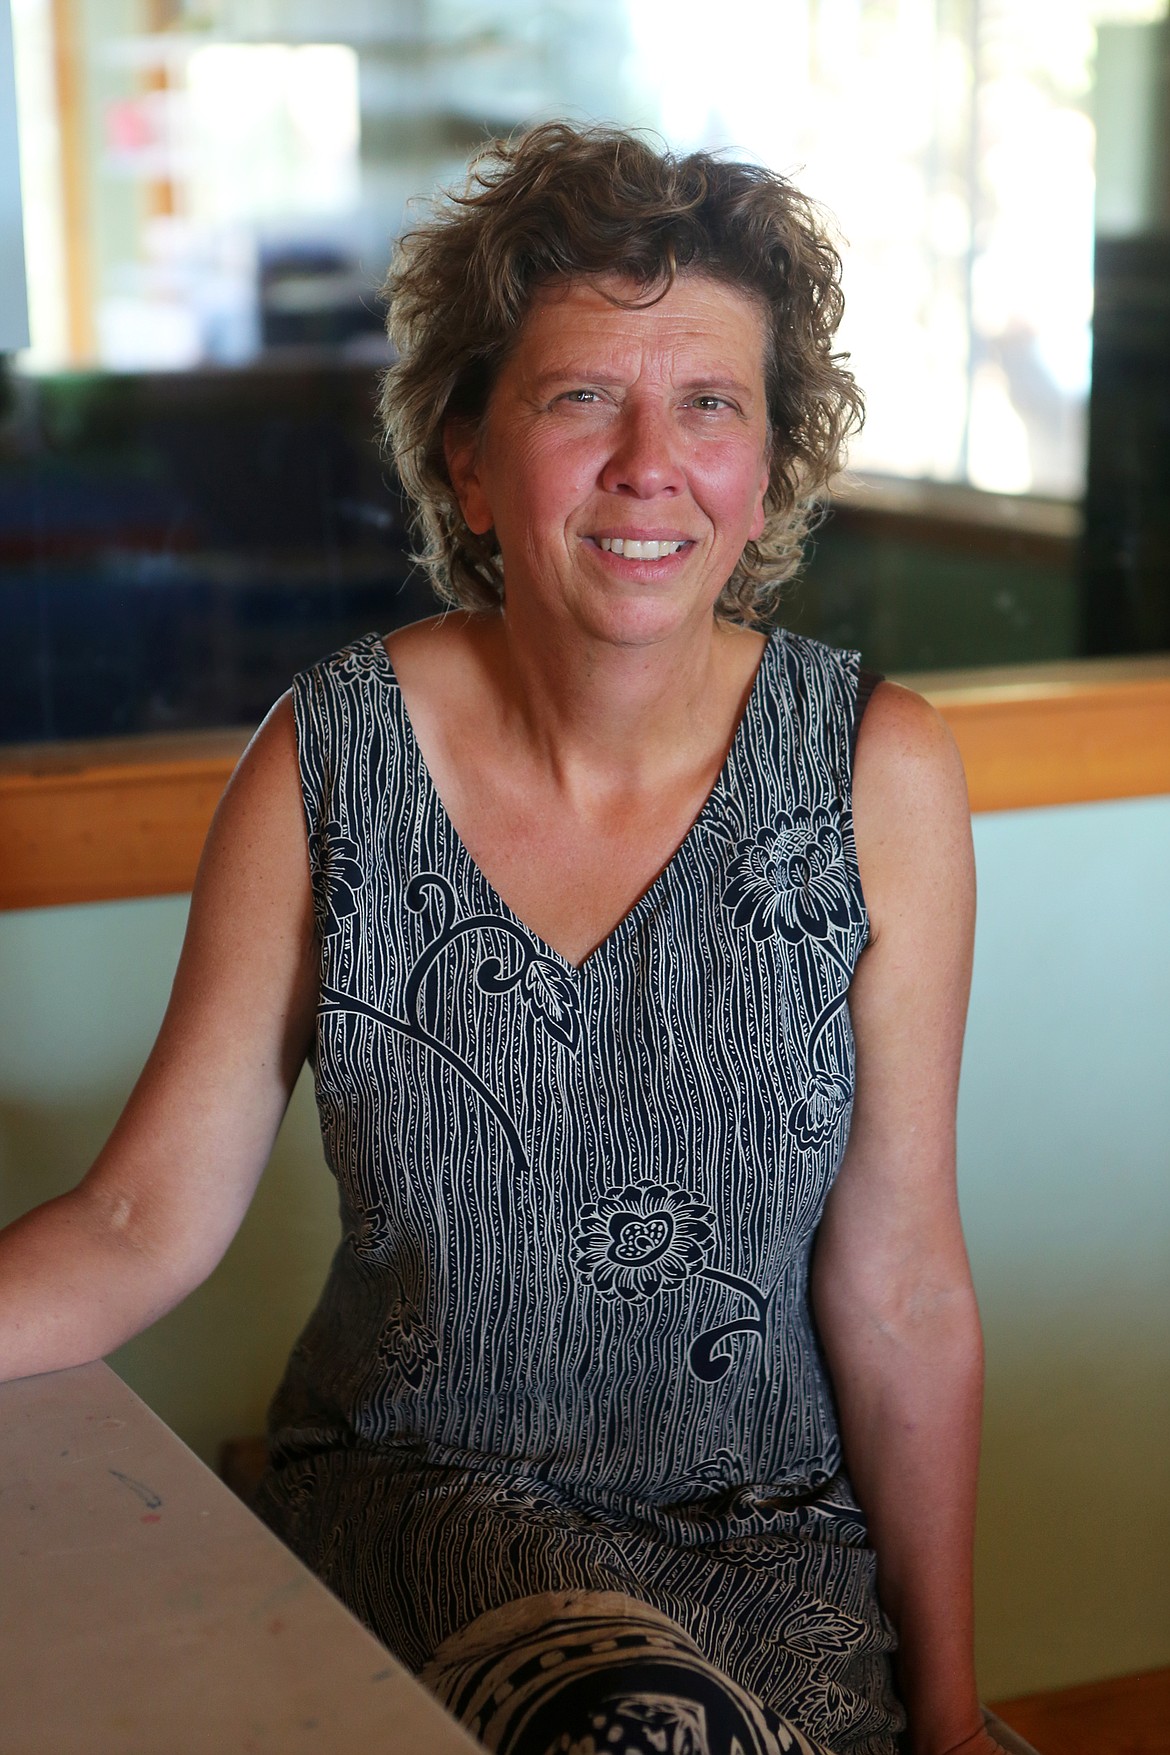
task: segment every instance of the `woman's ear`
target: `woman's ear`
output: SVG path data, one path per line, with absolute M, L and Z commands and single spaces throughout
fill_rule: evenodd
M 467 528 L 475 535 L 484 535 L 493 528 L 494 519 L 488 499 L 481 482 L 479 468 L 478 424 L 468 419 L 453 417 L 446 422 L 443 432 L 443 445 L 448 474 Z

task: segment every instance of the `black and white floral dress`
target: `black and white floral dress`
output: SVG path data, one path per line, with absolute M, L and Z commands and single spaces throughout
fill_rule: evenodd
M 893 1755 L 902 1718 L 889 1684 L 890 1631 L 876 1603 L 873 1553 L 842 1464 L 834 1404 L 808 1302 L 809 1250 L 848 1133 L 855 1069 L 846 990 L 868 933 L 852 834 L 850 787 L 858 682 L 857 658 L 782 632 L 772 635 L 725 766 L 694 826 L 661 875 L 581 967 L 573 967 L 510 912 L 456 836 L 422 759 L 382 640 L 371 634 L 298 678 L 294 703 L 322 961 L 313 1067 L 326 1155 L 339 1186 L 342 1236 L 323 1295 L 296 1348 L 272 1408 L 272 1464 L 261 1491 L 261 1512 L 357 1614 L 492 1747 L 537 1751 L 830 1749 L 841 1755 Z

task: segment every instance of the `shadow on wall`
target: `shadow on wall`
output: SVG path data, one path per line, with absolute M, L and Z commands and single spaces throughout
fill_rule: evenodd
M 1029 1312 L 1027 1298 L 1012 1297 L 1007 1315 L 986 1293 L 988 1368 L 978 1551 L 980 1672 L 988 1692 L 1000 1697 L 1163 1666 L 1169 1661 L 1170 1591 L 1167 1581 L 1170 1515 L 1166 1457 L 1170 1456 L 1170 1393 L 1165 1292 L 1152 1285 L 1114 1300 L 1102 1287 L 1078 1306 L 1073 1289 L 1063 1310 L 1049 1303 Z

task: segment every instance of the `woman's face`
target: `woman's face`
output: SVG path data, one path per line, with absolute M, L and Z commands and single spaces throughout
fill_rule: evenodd
M 765 323 L 757 303 L 723 283 L 695 275 L 679 277 L 660 302 L 639 308 L 614 306 L 601 289 L 630 299 L 638 290 L 622 280 L 565 283 L 540 293 L 497 379 L 478 433 L 453 423 L 447 433 L 447 461 L 465 520 L 476 534 L 494 529 L 503 559 L 508 620 L 536 617 L 548 631 L 567 621 L 593 637 L 621 644 L 652 644 L 707 620 L 747 541 L 762 533 L 769 460 L 764 368 Z

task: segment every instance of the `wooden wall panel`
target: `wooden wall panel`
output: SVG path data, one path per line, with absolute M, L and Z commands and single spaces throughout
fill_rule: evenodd
M 242 730 L 179 736 L 11 749 L 0 755 L 0 908 L 12 909 L 189 891 L 210 817 L 248 735 Z M 953 674 L 905 679 L 932 699 L 952 727 L 966 764 L 973 811 L 993 811 L 1170 792 L 1170 658 L 1051 666 L 1023 672 Z

